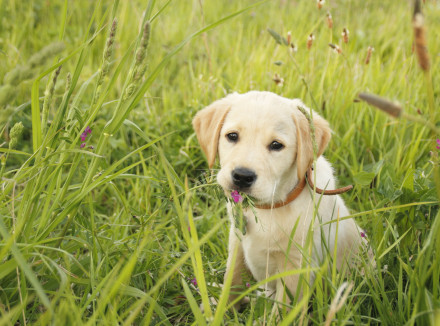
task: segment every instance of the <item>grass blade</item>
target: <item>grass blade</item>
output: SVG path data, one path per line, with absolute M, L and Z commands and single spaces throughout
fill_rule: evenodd
M 49 310 L 52 311 L 52 307 L 48 298 L 42 286 L 36 277 L 34 273 L 27 263 L 25 258 L 13 242 L 10 248 L 12 254 L 17 262 L 18 265 L 34 288 L 36 293 L 40 299 L 42 304 Z M 4 223 L 0 218 L 0 232 L 3 238 L 7 241 L 11 238 Z
M 197 325 L 202 325 L 200 326 L 206 325 L 206 322 L 201 310 L 200 309 L 196 301 L 184 279 L 182 279 L 181 282 L 184 289 L 185 295 L 188 301 L 192 311 L 196 320 Z

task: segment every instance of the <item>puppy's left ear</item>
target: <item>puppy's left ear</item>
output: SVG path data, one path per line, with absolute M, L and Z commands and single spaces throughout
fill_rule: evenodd
M 298 179 L 301 180 L 312 163 L 314 158 L 312 137 L 309 122 L 302 112 L 296 108 L 293 118 L 297 129 L 297 155 L 296 160 Z M 324 152 L 331 138 L 331 130 L 327 121 L 315 112 L 313 112 L 313 123 L 315 131 L 315 137 L 318 149 L 317 156 L 318 157 Z
M 220 133 L 222 127 L 227 114 L 232 106 L 228 96 L 211 104 L 197 113 L 192 122 L 193 126 L 202 149 L 206 156 L 208 161 L 209 168 L 213 167 L 217 153 Z

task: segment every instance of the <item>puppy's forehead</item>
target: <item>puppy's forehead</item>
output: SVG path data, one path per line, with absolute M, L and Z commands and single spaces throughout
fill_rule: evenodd
M 253 128 L 262 128 L 269 129 L 280 132 L 286 132 L 292 128 L 293 123 L 292 114 L 295 107 L 293 101 L 273 94 L 268 94 L 271 96 L 266 96 L 266 93 L 260 93 L 252 94 L 252 92 L 241 95 L 235 99 L 225 120 L 224 124 L 224 128 L 232 129 Z

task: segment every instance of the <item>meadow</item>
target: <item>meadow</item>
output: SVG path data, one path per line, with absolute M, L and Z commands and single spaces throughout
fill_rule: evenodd
M 276 0 L 258 2 L 249 0 L 47 1 L 0 0 L 0 325 L 276 325 L 440 325 L 440 200 L 439 165 L 440 45 L 440 2 L 433 0 L 421 1 L 429 66 L 422 62 L 413 36 L 413 1 L 349 0 L 308 1 Z M 310 286 L 303 282 L 304 296 L 281 314 L 282 322 L 270 314 L 274 300 L 256 294 L 265 285 L 248 279 L 244 292 L 252 301 L 242 312 L 230 310 L 225 299 L 230 288 L 221 288 L 226 264 L 229 223 L 226 214 L 226 198 L 215 181 L 216 168 L 209 170 L 190 123 L 196 112 L 227 93 L 266 90 L 291 98 L 300 98 L 329 121 L 334 134 L 324 155 L 333 165 L 340 185 L 354 184 L 354 190 L 342 195 L 358 224 L 362 226 L 375 253 L 376 267 L 363 260 L 363 271 L 339 272 L 330 267 L 331 257 L 315 271 L 317 281 Z M 397 119 L 358 99 L 359 92 L 380 95 L 396 104 L 402 112 Z M 210 297 L 218 299 L 218 305 L 209 305 Z M 306 267 L 298 272 L 308 274 Z

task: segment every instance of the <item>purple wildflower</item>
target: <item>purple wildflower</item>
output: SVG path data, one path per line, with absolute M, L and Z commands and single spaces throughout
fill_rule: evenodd
M 82 142 L 83 142 L 80 146 L 80 148 L 84 148 L 85 147 L 85 143 L 84 143 L 86 140 L 88 135 L 91 134 L 92 131 L 90 127 L 88 126 L 87 126 L 84 131 L 85 132 L 82 132 L 80 137 Z M 93 149 L 92 145 L 91 148 L 92 149 Z
M 237 190 L 235 190 L 231 192 L 231 196 L 234 202 L 237 203 L 241 203 L 243 201 L 243 197 L 241 196 Z
M 197 282 L 196 278 L 193 278 L 191 281 L 192 284 L 196 287 L 197 287 Z
M 362 238 L 366 238 L 366 234 L 363 230 L 362 232 L 361 230 L 360 235 Z
M 84 131 L 81 135 L 81 140 L 84 141 L 85 141 L 88 135 L 91 134 L 92 131 L 90 127 L 88 126 L 87 126 Z
M 250 283 L 248 282 L 246 282 L 246 287 L 249 288 L 250 287 Z

